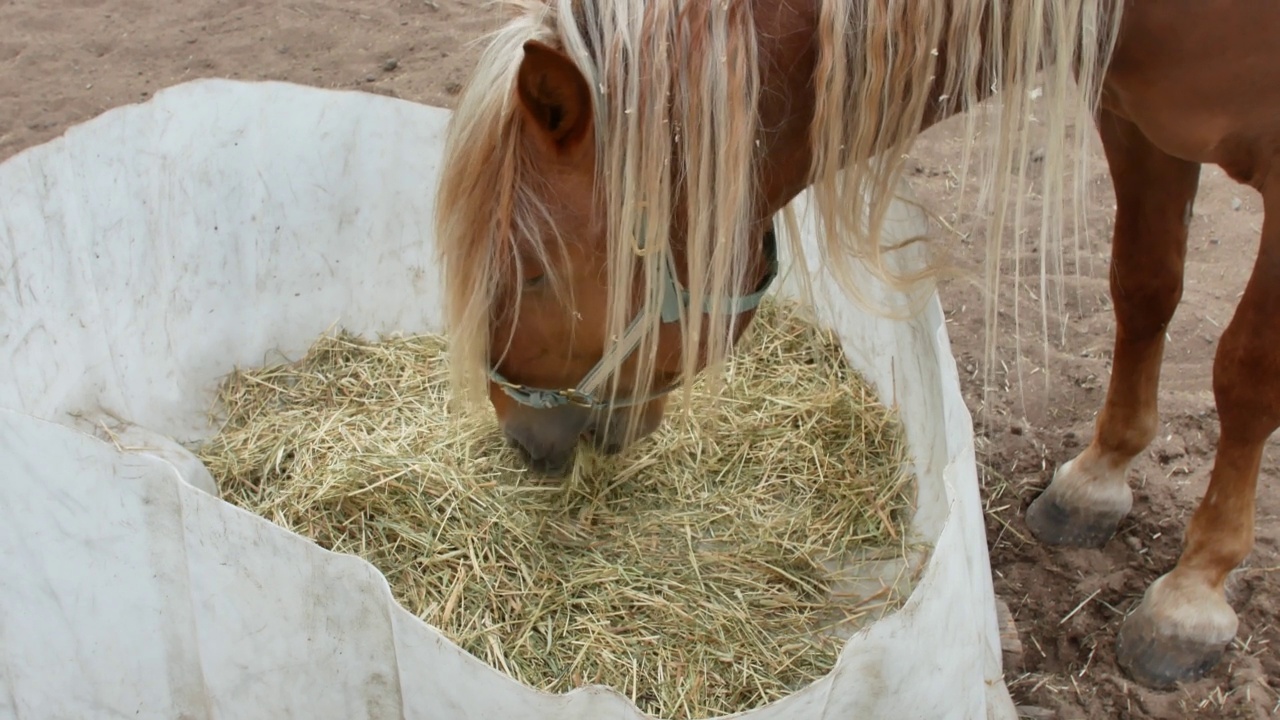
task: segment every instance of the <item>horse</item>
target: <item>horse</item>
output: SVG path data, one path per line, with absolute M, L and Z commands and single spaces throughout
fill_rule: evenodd
M 660 427 L 669 394 L 700 372 L 712 377 L 743 332 L 777 271 L 775 224 L 799 193 L 810 191 L 823 261 L 851 292 L 858 263 L 904 288 L 933 279 L 940 263 L 898 270 L 878 233 L 914 137 L 945 118 L 964 117 L 977 137 L 979 110 L 1000 108 L 978 195 L 989 205 L 988 250 L 996 258 L 1006 218 L 1020 219 L 1030 153 L 1043 151 L 1044 249 L 1061 247 L 1068 216 L 1080 214 L 1066 192 L 1082 188 L 1082 167 L 1069 161 L 1069 142 L 1087 143 L 1089 132 L 1066 133 L 1067 122 L 1097 130 L 1116 197 L 1109 272 L 1115 327 L 1113 371 L 1090 444 L 1058 470 L 1024 515 L 1035 537 L 1047 544 L 1100 547 L 1134 504 L 1125 472 L 1156 434 L 1158 385 L 1167 326 L 1180 300 L 1187 239 L 1202 164 L 1211 163 L 1263 195 L 1265 213 L 1256 265 L 1216 351 L 1212 384 L 1221 427 L 1208 489 L 1191 518 L 1177 565 L 1152 583 L 1116 635 L 1117 662 L 1136 681 L 1158 689 L 1201 677 L 1219 662 L 1239 622 L 1223 591 L 1226 577 L 1252 551 L 1255 492 L 1263 446 L 1280 423 L 1280 182 L 1275 162 L 1280 149 L 1280 7 L 1272 3 L 1141 0 L 513 0 L 505 24 L 493 33 L 451 117 L 437 198 L 437 227 L 454 384 L 464 402 L 492 406 L 504 433 L 532 470 L 552 475 L 567 473 L 582 442 L 606 453 L 620 453 Z M 1032 82 L 1043 91 L 1044 148 L 1028 143 Z M 994 296 L 1002 270 L 988 261 L 988 291 Z

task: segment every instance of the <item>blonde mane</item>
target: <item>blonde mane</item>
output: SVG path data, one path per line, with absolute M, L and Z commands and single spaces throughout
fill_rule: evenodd
M 638 379 L 648 382 L 655 359 L 661 295 L 660 270 L 677 249 L 685 254 L 691 308 L 700 308 L 709 297 L 712 318 L 721 317 L 720 304 L 743 285 L 751 221 L 757 216 L 758 48 L 752 2 L 734 0 L 514 0 L 515 17 L 495 34 L 458 102 L 450 127 L 437 203 L 439 253 L 446 277 L 446 313 L 455 386 L 466 399 L 484 398 L 489 362 L 503 350 L 488 347 L 491 305 L 517 235 L 532 241 L 552 269 L 557 238 L 533 238 L 533 228 L 550 216 L 537 195 L 540 181 L 519 143 L 522 118 L 514 87 L 525 40 L 540 40 L 567 53 L 593 88 L 598 194 L 608 224 L 609 336 L 619 336 L 638 312 L 650 330 L 636 351 Z M 1067 143 L 1087 144 L 1090 134 L 1079 130 L 1069 139 L 1066 125 L 1089 128 L 1123 4 L 1104 0 L 818 0 L 816 114 L 809 134 L 813 153 L 811 199 L 824 262 L 853 294 L 854 258 L 896 285 L 928 278 L 933 268 L 910 274 L 890 272 L 877 231 L 891 205 L 907 152 L 929 111 L 969 112 L 965 166 L 981 119 L 973 111 L 993 93 L 1001 113 L 992 150 L 987 157 L 978 201 L 988 205 L 988 325 L 995 324 L 1001 239 L 1013 199 L 1014 235 L 1019 242 L 1029 160 L 1030 82 L 1042 86 L 1045 123 L 1042 260 L 1062 244 Z M 686 377 L 694 376 L 699 346 L 711 368 L 718 368 L 731 346 L 731 319 L 706 327 L 701 312 L 681 317 Z M 1085 168 L 1076 167 L 1074 215 L 1079 220 Z M 941 98 L 934 84 L 940 48 L 947 49 Z M 673 249 L 668 239 L 677 224 L 685 231 L 683 247 Z M 636 273 L 644 282 L 640 307 L 634 302 Z

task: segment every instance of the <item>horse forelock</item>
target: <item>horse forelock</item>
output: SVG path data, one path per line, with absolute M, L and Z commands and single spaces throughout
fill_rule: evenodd
M 688 258 L 686 282 L 694 308 L 711 296 L 713 309 L 736 288 L 747 262 L 734 249 L 750 225 L 754 191 L 752 176 L 757 80 L 754 31 L 748 3 L 623 0 L 597 3 L 574 0 L 516 0 L 516 16 L 494 34 L 458 102 L 450 125 L 437 204 L 437 237 L 445 278 L 446 313 L 454 381 L 464 397 L 482 398 L 487 366 L 502 349 L 487 347 L 492 305 L 521 249 L 541 254 L 550 270 L 564 257 L 560 237 L 570 229 L 556 228 L 541 195 L 537 170 L 519 140 L 522 118 L 513 90 L 524 41 L 535 38 L 559 48 L 573 60 L 593 91 L 597 193 L 607 230 L 609 334 L 616 336 L 638 315 L 656 331 L 660 315 L 662 271 L 675 250 L 669 241 L 675 222 L 677 184 L 686 185 L 683 254 Z M 638 392 L 647 392 L 656 356 L 657 332 L 649 332 L 635 354 Z M 693 313 L 684 326 L 686 347 L 697 347 L 704 332 L 701 313 Z M 712 358 L 723 355 L 728 333 L 720 330 L 707 349 Z M 686 353 L 686 371 L 691 375 L 696 353 Z M 641 278 L 640 302 L 636 303 L 636 277 Z
M 709 324 L 702 312 L 685 313 L 679 320 L 684 351 L 680 374 L 692 378 L 701 359 L 716 367 L 730 347 L 731 327 L 721 305 L 742 287 L 748 258 L 744 251 L 755 214 L 754 154 L 757 125 L 758 74 L 754 23 L 749 2 L 620 0 L 598 19 L 601 96 L 598 137 L 601 189 L 609 231 L 609 332 L 614 335 L 638 316 L 649 330 L 633 356 L 631 393 L 647 394 L 654 375 L 665 266 L 676 267 L 689 294 L 689 308 L 701 308 L 709 297 L 710 317 L 727 319 Z

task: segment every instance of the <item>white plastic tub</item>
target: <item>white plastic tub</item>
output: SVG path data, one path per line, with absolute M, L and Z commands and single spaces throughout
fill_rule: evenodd
M 219 500 L 207 471 L 182 447 L 213 432 L 206 419 L 218 381 L 233 368 L 295 357 L 335 324 L 362 333 L 440 331 L 440 299 L 431 238 L 433 196 L 447 111 L 369 94 L 326 91 L 293 85 L 205 80 L 170 88 L 145 104 L 118 108 L 0 165 L 0 602 L 0 718 L 195 718 L 626 719 L 642 717 L 630 702 L 607 688 L 585 688 L 562 696 L 539 693 L 482 664 L 395 604 L 381 575 L 363 560 L 333 553 Z M 852 637 L 832 673 L 800 692 L 741 718 L 790 720 L 868 718 L 1013 718 L 1002 677 L 996 620 L 970 428 L 937 299 L 909 323 L 879 319 L 848 303 L 815 271 L 824 317 L 839 330 L 851 359 L 902 412 L 921 478 L 914 530 L 935 547 L 906 607 Z M 903 232 L 919 233 L 924 219 L 903 205 Z

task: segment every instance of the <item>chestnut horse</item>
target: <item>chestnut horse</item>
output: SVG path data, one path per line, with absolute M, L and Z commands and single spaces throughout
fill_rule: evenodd
M 1261 192 L 1267 213 L 1254 272 L 1217 350 L 1212 380 L 1222 430 L 1207 492 L 1187 530 L 1177 566 L 1152 584 L 1117 636 L 1118 661 L 1136 680 L 1158 687 L 1201 676 L 1216 664 L 1238 628 L 1223 582 L 1252 549 L 1255 487 L 1264 444 L 1280 421 L 1280 178 L 1271 176 L 1280 138 L 1280 4 L 1239 0 L 784 0 L 524 0 L 511 4 L 514 16 L 491 40 L 452 117 L 437 207 L 455 380 L 464 397 L 491 403 L 507 436 L 534 469 L 563 474 L 581 440 L 615 453 L 658 427 L 667 392 L 726 357 L 775 272 L 772 220 L 805 189 L 812 192 L 823 260 L 852 292 L 855 261 L 898 283 L 930 279 L 933 268 L 891 273 L 877 232 L 911 143 L 922 129 L 962 113 L 978 136 L 977 110 L 1000 107 L 979 197 L 990 204 L 989 255 L 995 258 L 1008 215 L 1019 225 L 1029 153 L 1044 152 L 1042 256 L 1061 250 L 1070 186 L 1082 191 L 1082 173 L 1066 159 L 1087 157 L 1088 133 L 1066 131 L 1095 123 L 1117 195 L 1110 275 L 1116 326 L 1113 373 L 1090 446 L 1062 467 L 1027 512 L 1027 523 L 1043 542 L 1085 546 L 1105 544 L 1132 505 L 1125 471 L 1157 432 L 1157 389 L 1166 328 L 1180 299 L 1187 236 L 1201 163 L 1212 163 Z M 1042 151 L 1025 140 L 1034 121 L 1048 131 Z M 1030 88 L 1041 88 L 1040 122 L 1032 120 Z M 997 259 L 987 272 L 992 294 L 1000 277 Z

